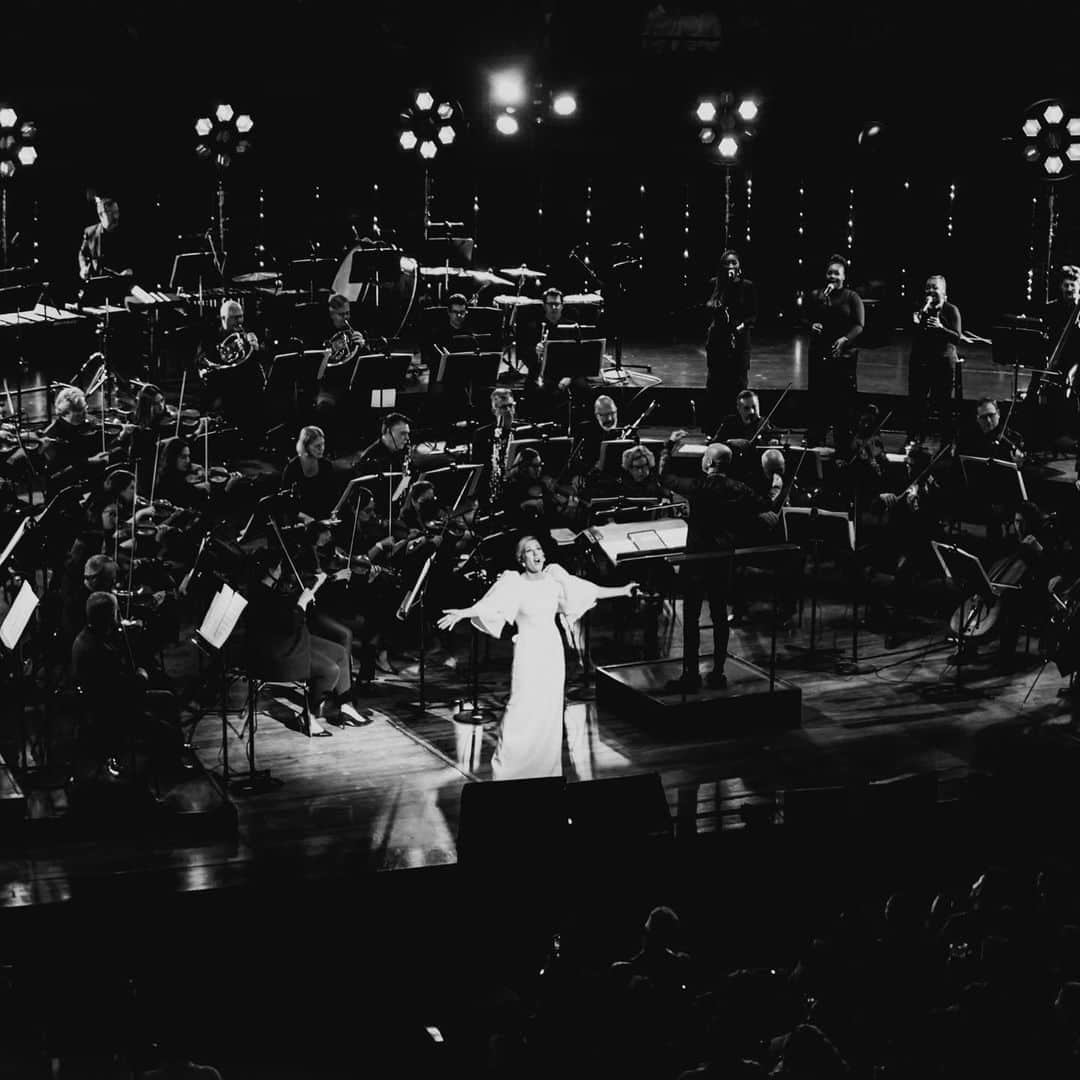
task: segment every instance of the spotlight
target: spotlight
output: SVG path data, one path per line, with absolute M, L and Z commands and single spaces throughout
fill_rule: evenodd
M 10 128 L 14 128 L 17 122 L 17 115 L 14 109 L 7 107 L 2 107 L 0 110 L 0 129 Z
M 23 145 L 17 152 L 17 156 L 19 163 L 25 166 L 30 166 L 36 162 L 38 154 L 36 148 L 30 145 Z
M 710 128 L 701 128 L 698 135 L 701 144 L 708 145 L 714 142 L 716 138 L 716 134 L 714 130 Z
M 1022 135 L 1020 150 L 1023 160 L 1038 168 L 1043 179 L 1054 181 L 1063 179 L 1075 173 L 1075 167 L 1080 161 L 1080 115 L 1072 115 L 1067 103 L 1057 99 L 1041 99 L 1027 108 L 1019 128 Z
M 454 143 L 461 129 L 461 109 L 457 102 L 449 100 L 438 100 L 429 90 L 420 90 L 414 94 L 411 107 L 399 115 L 403 126 L 398 135 L 399 146 L 406 151 L 415 150 L 426 163 L 437 157 L 439 146 L 447 147 Z M 456 124 L 448 123 L 451 118 L 456 118 Z
M 731 161 L 736 157 L 738 150 L 738 143 L 735 137 L 731 135 L 726 135 L 718 142 L 718 150 L 721 157 Z
M 498 106 L 519 106 L 525 104 L 527 96 L 525 81 L 522 71 L 518 69 L 508 69 L 492 74 L 490 81 L 490 93 L 492 103 Z
M 15 163 L 8 159 L 0 161 L 0 177 L 7 179 L 13 176 L 15 172 Z
M 742 120 L 746 122 L 751 122 L 756 119 L 759 109 L 757 103 L 752 99 L 745 99 L 739 103 L 737 111 Z
M 15 176 L 18 166 L 28 167 L 36 162 L 38 155 L 36 147 L 32 145 L 37 133 L 36 124 L 24 120 L 20 126 L 18 114 L 15 109 L 6 105 L 0 107 L 0 174 L 5 179 Z
M 567 92 L 563 92 L 555 96 L 553 100 L 552 107 L 554 113 L 559 116 L 566 117 L 573 115 L 576 111 L 577 105 L 576 97 L 571 93 Z
M 863 145 L 874 139 L 881 134 L 882 126 L 878 121 L 870 121 L 863 125 L 858 134 L 857 141 L 859 145 Z
M 707 100 L 702 100 L 698 105 L 696 111 L 697 118 L 703 123 L 713 123 L 717 114 L 717 110 L 714 102 Z
M 231 104 L 221 103 L 214 109 L 213 118 L 205 116 L 196 119 L 195 130 L 200 141 L 196 145 L 196 154 L 204 160 L 213 156 L 217 166 L 223 170 L 231 164 L 233 155 L 246 153 L 251 147 L 250 141 L 239 137 L 251 131 L 254 122 L 249 114 L 237 115 Z
M 511 136 L 517 134 L 519 127 L 516 117 L 508 113 L 501 113 L 496 117 L 495 126 L 498 132 L 506 136 Z

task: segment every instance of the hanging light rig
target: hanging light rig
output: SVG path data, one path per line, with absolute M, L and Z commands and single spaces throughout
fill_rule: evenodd
M 0 256 L 3 266 L 8 266 L 7 198 L 8 182 L 13 179 L 19 169 L 32 166 L 37 160 L 38 152 L 34 143 L 37 136 L 36 124 L 26 120 L 21 121 L 15 109 L 4 104 L 0 108 Z
M 400 114 L 401 129 L 398 135 L 398 146 L 407 153 L 416 152 L 424 164 L 423 232 L 425 241 L 428 237 L 431 221 L 431 193 L 430 166 L 440 151 L 450 147 L 457 138 L 461 112 L 460 105 L 448 100 L 437 100 L 429 90 L 421 89 L 414 94 L 411 106 Z
M 217 218 L 219 250 L 217 256 L 219 273 L 224 274 L 226 255 L 226 229 L 224 173 L 237 155 L 245 154 L 252 148 L 248 137 L 254 126 L 252 115 L 244 113 L 237 114 L 231 104 L 221 103 L 216 108 L 212 117 L 201 117 L 196 120 L 195 129 L 198 140 L 195 150 L 198 157 L 214 164 L 217 174 Z

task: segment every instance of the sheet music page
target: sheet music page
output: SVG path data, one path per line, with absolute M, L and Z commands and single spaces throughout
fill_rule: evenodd
M 0 640 L 8 649 L 13 651 L 16 647 L 29 620 L 39 601 L 37 596 L 28 581 L 24 580 L 23 584 L 7 614 L 0 628 Z
M 246 599 L 225 583 L 212 602 L 202 625 L 199 629 L 200 635 L 214 648 L 221 649 L 231 635 L 242 613 L 247 605 Z

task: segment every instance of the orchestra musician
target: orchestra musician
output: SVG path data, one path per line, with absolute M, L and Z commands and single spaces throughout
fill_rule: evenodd
M 585 477 L 599 467 L 601 445 L 605 442 L 620 439 L 621 429 L 618 424 L 618 411 L 616 403 L 609 395 L 601 394 L 593 401 L 593 419 L 583 421 L 576 425 L 573 432 L 574 447 L 576 454 L 573 469 L 574 475 Z
M 733 552 L 739 541 L 761 528 L 774 529 L 779 519 L 765 498 L 727 475 L 732 459 L 731 449 L 722 443 L 709 444 L 702 457 L 702 477 L 684 478 L 669 471 L 668 463 L 687 433 L 680 430 L 672 433 L 665 446 L 660 465 L 661 483 L 671 490 L 686 497 L 690 507 L 686 550 L 688 555 Z M 719 689 L 728 685 L 724 671 L 729 636 L 728 605 L 732 574 L 731 563 L 706 562 L 699 565 L 689 561 L 683 565 L 680 575 L 684 582 L 683 632 L 684 642 L 682 675 L 667 682 L 667 688 L 672 692 L 695 693 L 702 687 L 698 659 L 700 640 L 699 622 L 703 599 L 708 599 L 713 630 L 714 663 L 705 680 L 711 688 Z
M 448 298 L 445 311 L 432 311 L 433 317 L 426 326 L 426 336 L 421 348 L 422 356 L 430 371 L 430 385 L 435 386 L 441 353 L 453 350 L 453 339 L 457 336 L 467 334 L 466 325 L 468 310 L 468 300 L 462 293 L 454 293 Z
M 224 300 L 219 310 L 219 319 L 210 332 L 197 345 L 195 359 L 196 370 L 206 386 L 208 400 L 204 412 L 217 410 L 248 437 L 253 438 L 263 435 L 266 412 L 264 398 L 272 366 L 265 363 L 266 349 L 257 332 L 247 324 L 243 305 L 235 300 Z
M 847 260 L 842 255 L 832 255 L 825 266 L 826 285 L 811 293 L 807 307 L 811 333 L 808 386 L 810 414 L 806 437 L 807 445 L 821 445 L 830 426 L 834 433 L 834 444 L 841 454 L 850 441 L 850 418 L 856 397 L 858 349 L 855 343 L 865 324 L 865 310 L 861 297 L 853 289 L 846 287 Z
M 617 487 L 618 495 L 630 499 L 651 499 L 662 500 L 668 497 L 668 493 L 662 486 L 656 471 L 655 457 L 648 447 L 637 445 L 626 448 L 623 452 Z
M 522 319 L 518 324 L 518 335 L 515 355 L 526 365 L 532 382 L 539 381 L 545 342 L 557 332 L 557 328 L 563 323 L 565 313 L 564 294 L 559 288 L 548 287 L 543 294 L 543 313 L 539 319 Z M 554 388 L 546 385 L 549 390 Z
M 721 420 L 715 435 L 716 440 L 729 446 L 734 455 L 733 476 L 745 480 L 757 474 L 758 456 L 754 451 L 759 443 L 766 443 L 776 440 L 778 433 L 771 425 L 762 426 L 759 397 L 753 390 L 745 389 L 739 392 L 735 400 L 736 411 Z
M 909 361 L 909 397 L 910 411 L 909 438 L 918 441 L 927 433 L 927 427 L 943 428 L 950 414 L 953 372 L 957 359 L 957 346 L 962 339 L 960 311 L 956 306 L 947 300 L 946 281 L 943 275 L 935 274 L 927 278 L 924 288 L 924 301 L 919 311 L 913 313 L 914 330 Z
M 352 375 L 353 364 L 360 352 L 368 348 L 368 343 L 363 333 L 351 326 L 351 304 L 347 297 L 336 293 L 328 298 L 328 315 L 332 331 L 325 344 L 316 376 L 316 385 L 314 403 L 314 414 L 320 428 L 335 430 L 335 411 Z M 328 378 L 328 372 L 342 368 L 342 377 Z
M 962 429 L 958 442 L 958 450 L 961 455 L 993 459 L 1023 464 L 1024 452 L 1013 434 L 1002 429 L 1000 425 L 1000 414 L 997 402 L 994 398 L 984 397 L 977 402 L 975 424 Z
M 506 459 L 509 444 L 513 438 L 513 429 L 517 414 L 517 404 L 513 392 L 507 388 L 497 387 L 491 392 L 490 403 L 493 421 L 476 429 L 471 440 L 470 461 L 483 467 L 479 488 L 480 500 L 485 505 L 497 498 L 510 467 Z M 495 451 L 498 440 L 498 457 Z
M 288 462 L 282 474 L 281 485 L 283 489 L 291 489 L 298 501 L 300 519 L 305 522 L 328 518 L 336 502 L 342 486 L 330 461 L 325 458 L 326 441 L 324 431 L 313 424 L 301 428 L 296 444 L 297 456 Z
M 106 192 L 93 194 L 92 199 L 98 221 L 84 230 L 78 254 L 78 264 L 79 278 L 84 282 L 90 278 L 104 274 L 133 278 L 135 261 L 127 232 L 120 227 L 120 206 L 114 195 Z
M 54 419 L 44 432 L 46 458 L 50 463 L 54 479 L 62 482 L 68 476 L 76 477 L 106 467 L 110 456 L 109 451 L 100 449 L 100 429 L 87 423 L 87 404 L 84 392 L 76 387 L 66 386 L 58 393 L 54 405 Z
M 756 322 L 758 305 L 756 288 L 750 280 L 743 277 L 740 259 L 733 249 L 723 251 L 712 292 L 705 305 L 712 315 L 706 340 L 707 376 L 706 388 L 712 417 L 721 413 L 733 396 L 748 386 L 751 349 L 751 332 Z
M 1080 388 L 1080 266 L 1066 265 L 1061 267 L 1059 277 L 1059 295 L 1044 307 L 1043 319 L 1048 337 L 1048 364 L 1052 361 L 1055 369 L 1062 377 L 1066 387 L 1068 403 L 1062 425 L 1078 444 L 1078 461 L 1080 461 L 1080 415 L 1077 405 Z
M 317 712 L 310 719 L 312 737 L 332 735 L 322 724 L 322 720 L 350 726 L 360 726 L 368 722 L 352 705 L 351 659 L 342 644 L 312 633 L 307 626 L 307 611 L 315 597 L 315 589 L 310 586 L 297 592 L 282 580 L 282 557 L 280 552 L 264 549 L 254 555 L 255 581 L 248 589 L 246 614 L 249 656 L 253 674 L 261 678 L 306 682 L 311 700 L 317 702 Z
M 381 422 L 381 433 L 378 439 L 362 450 L 357 459 L 356 468 L 361 473 L 377 473 L 402 472 L 411 458 L 410 438 L 411 434 L 411 422 L 407 416 L 399 412 L 392 412 L 385 415 Z

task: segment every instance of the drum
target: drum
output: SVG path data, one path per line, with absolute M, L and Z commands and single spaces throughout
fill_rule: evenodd
M 419 264 L 396 246 L 363 240 L 347 252 L 332 282 L 333 291 L 348 298 L 354 307 L 349 322 L 370 337 L 398 338 L 408 318 L 416 298 L 419 279 Z

